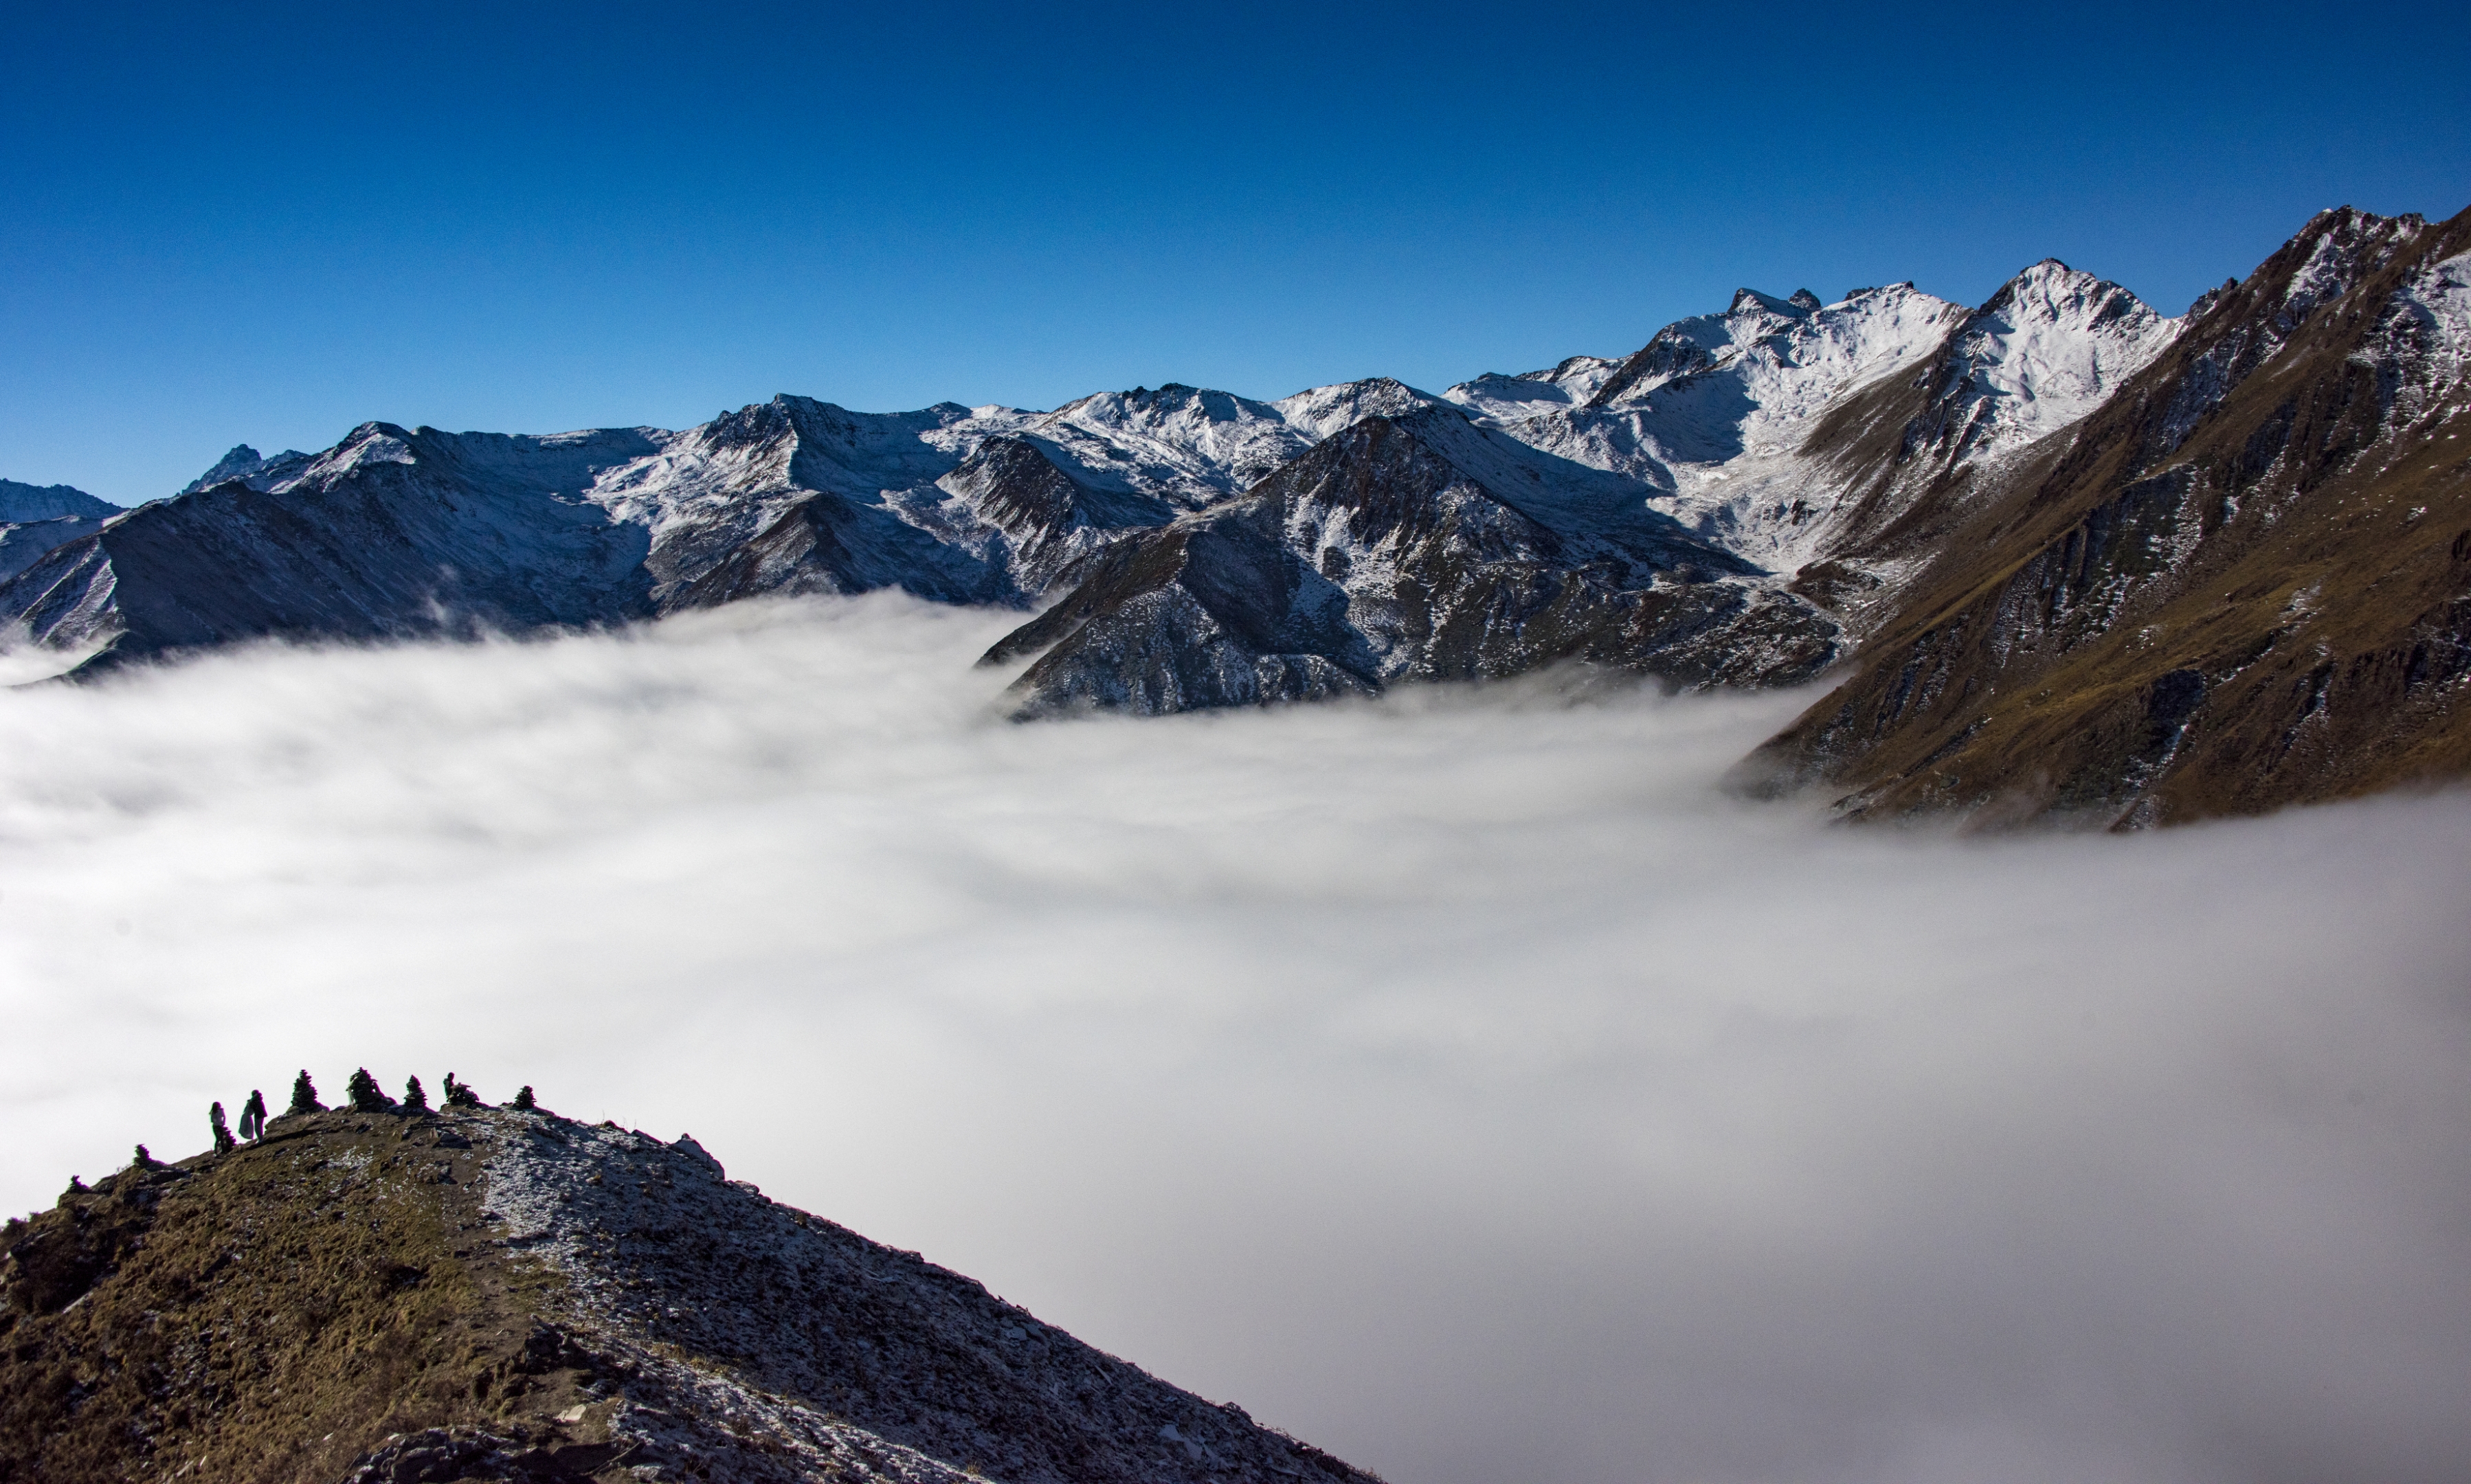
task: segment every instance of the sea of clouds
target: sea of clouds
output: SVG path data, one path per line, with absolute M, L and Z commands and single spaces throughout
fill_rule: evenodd
M 1981 838 L 1830 827 L 1806 808 L 1733 801 L 1713 781 L 1809 697 L 1686 698 L 1556 679 L 1267 714 L 1009 725 L 995 707 L 1007 675 L 967 662 L 1015 619 L 881 599 L 737 606 L 613 636 L 357 650 L 257 649 L 101 684 L 0 692 L 0 1206 L 47 1206 L 70 1176 L 203 1146 L 206 1104 L 367 1066 L 390 1086 L 453 1071 L 497 1099 L 528 1082 L 563 1114 L 697 1138 L 769 1193 L 963 1271 L 1087 1339 L 1405 1483 L 2460 1480 L 2471 1455 L 2471 797 L 2408 796 L 2146 836 Z

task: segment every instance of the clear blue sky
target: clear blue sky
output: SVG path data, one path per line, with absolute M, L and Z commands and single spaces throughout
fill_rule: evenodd
M 2117 279 L 2168 312 L 2255 263 L 2325 205 L 2447 216 L 2471 203 L 2471 6 L 1800 8 L 1376 5 L 782 6 L 74 7 L 20 3 L 0 34 L 0 477 L 72 483 L 126 504 L 171 491 L 233 443 L 322 448 L 364 418 L 506 431 L 693 421 L 788 389 L 874 411 L 950 400 L 1046 407 L 1089 391 L 1179 379 L 1259 396 L 1379 372 L 1424 386 L 1634 349 L 1669 319 L 1721 306 L 1735 285 L 1842 292 L 1897 278 L 1969 303 L 2044 254 Z

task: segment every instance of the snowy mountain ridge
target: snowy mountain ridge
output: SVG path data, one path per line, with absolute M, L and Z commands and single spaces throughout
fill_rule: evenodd
M 1000 704 L 1017 718 L 1095 709 L 1149 714 L 1377 693 L 1400 683 L 1512 675 L 1567 662 L 1631 671 L 1677 688 L 1769 687 L 1850 677 L 1756 757 L 1757 787 L 1827 785 L 1855 815 L 1943 810 L 2136 824 L 2257 810 L 2471 769 L 2471 477 L 2461 428 L 2471 346 L 2471 212 L 2444 224 L 2342 209 L 2321 214 L 2255 271 L 2166 318 L 2116 284 L 2045 258 L 1970 309 L 1900 283 L 1821 297 L 1740 290 L 1721 311 L 1669 323 L 1628 357 L 1583 356 L 1429 392 L 1377 376 L 1262 401 L 1179 384 L 1089 395 L 1049 411 L 952 404 L 877 414 L 787 394 L 683 430 L 616 427 L 545 436 L 459 434 L 369 422 L 318 455 L 235 448 L 181 494 L 127 511 L 69 513 L 20 498 L 0 523 L 0 627 L 12 674 L 80 673 L 265 636 L 367 641 L 614 624 L 760 596 L 901 589 L 930 601 L 1013 607 L 1027 619 L 983 657 L 1017 669 Z
M 17 571 L 0 570 L 0 616 L 61 651 L 105 649 L 122 658 L 282 631 L 373 637 L 538 624 L 607 624 L 768 592 L 852 592 L 897 585 L 936 601 L 1034 605 L 1081 577 L 1113 544 L 1248 495 L 1333 437 L 1375 419 L 1392 420 L 1452 473 L 1416 485 L 1461 514 L 1377 522 L 1392 549 L 1312 535 L 1295 511 L 1283 562 L 1350 563 L 1346 601 L 1372 610 L 1428 590 L 1431 576 L 1397 549 L 1481 510 L 1512 511 L 1548 535 L 1497 548 L 1521 572 L 1588 565 L 1635 589 L 1658 573 L 1766 593 L 1728 611 L 1799 606 L 1794 633 L 1835 632 L 1847 620 L 1786 590 L 1798 569 L 1827 554 L 1839 512 L 1862 487 L 1805 445 L 1833 410 L 1900 373 L 1943 362 L 1942 399 L 1961 399 L 1969 417 L 1953 459 L 1987 459 L 2060 427 L 2168 342 L 2178 327 L 2103 281 L 2045 261 L 1973 313 L 1900 283 L 1834 301 L 1741 290 L 1723 312 L 1674 322 L 1627 358 L 1579 356 L 1518 376 L 1486 375 L 1435 395 L 1384 377 L 1314 388 L 1270 402 L 1176 384 L 1090 395 L 1048 412 L 945 403 L 908 412 L 866 413 L 787 394 L 683 430 L 617 427 L 541 436 L 459 433 L 367 422 L 323 453 L 265 456 L 240 444 L 173 499 L 144 506 L 110 529 L 0 533 Z M 1461 562 L 1487 545 L 1463 531 L 1418 559 Z M 1836 651 L 1795 643 L 1796 670 Z

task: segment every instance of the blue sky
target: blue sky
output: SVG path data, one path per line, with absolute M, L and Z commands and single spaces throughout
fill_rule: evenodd
M 2471 203 L 2471 27 L 2461 7 L 1738 8 L 1362 6 L 762 7 L 70 8 L 15 5 L 0 36 L 0 478 L 69 483 L 125 504 L 170 492 L 233 443 L 320 448 L 365 418 L 507 431 L 692 421 L 788 389 L 874 411 L 945 400 L 1046 407 L 1086 392 L 1178 379 L 1262 397 L 1377 372 L 1426 386 L 1636 348 L 1665 321 L 1720 306 L 1737 284 L 1823 294 L 1898 279 L 1971 303 L 2044 254 L 2112 277 L 2172 313 L 2211 283 L 2243 273 L 2325 205 L 2449 215 Z

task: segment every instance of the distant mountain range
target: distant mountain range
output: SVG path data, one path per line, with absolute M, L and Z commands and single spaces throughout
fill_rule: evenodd
M 122 508 L 67 485 L 39 486 L 0 479 L 0 581 L 13 577 L 53 548 L 98 531 L 104 521 L 122 512 Z
M 322 454 L 233 452 L 178 495 L 106 519 L 71 510 L 0 529 L 0 615 L 95 670 L 264 635 L 365 639 L 612 624 L 763 594 L 905 589 L 930 600 L 1038 610 L 986 658 L 1028 663 L 1010 702 L 1023 718 L 1098 708 L 1147 714 L 1376 693 L 1402 680 L 1497 677 L 1566 661 L 1619 667 L 1689 687 L 1843 683 L 1742 770 L 1751 788 L 1823 788 L 1855 817 L 1957 811 L 1984 824 L 2048 817 L 2130 826 L 2255 810 L 2471 770 L 2459 694 L 2471 667 L 2471 488 L 2458 429 L 2471 338 L 2471 223 L 2323 212 L 2262 267 L 2168 318 L 2115 285 L 2046 259 L 1972 310 L 1900 285 L 1778 297 L 1744 289 L 1723 312 L 1667 325 L 1637 351 L 1424 392 L 1385 378 L 1315 389 L 1269 404 L 1179 385 L 1095 395 L 1048 412 L 954 405 L 872 415 L 787 395 L 678 433 L 639 427 L 530 437 L 365 424 Z

